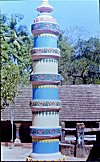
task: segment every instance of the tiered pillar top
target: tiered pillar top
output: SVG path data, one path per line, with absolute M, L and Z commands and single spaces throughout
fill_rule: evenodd
M 49 4 L 48 0 L 42 0 L 41 4 L 40 5 L 37 9 L 37 11 L 41 13 L 44 12 L 48 12 L 49 13 L 53 11 L 53 7 Z
M 40 5 L 37 9 L 38 13 L 39 11 L 40 13 L 36 19 L 35 19 L 33 24 L 32 25 L 31 29 L 34 36 L 38 36 L 38 35 L 46 33 L 48 34 L 52 34 L 58 36 L 60 32 L 59 26 L 56 21 L 55 18 L 52 17 L 50 13 L 53 11 L 53 7 L 49 4 L 48 0 L 42 0 L 41 4 Z

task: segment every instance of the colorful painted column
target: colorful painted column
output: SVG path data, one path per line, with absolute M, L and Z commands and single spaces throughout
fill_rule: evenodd
M 60 30 L 59 31 L 59 26 L 56 21 L 51 15 L 52 10 L 53 12 L 53 8 L 48 2 L 48 0 L 42 0 L 41 5 L 36 9 L 39 13 L 39 15 L 34 21 L 31 28 L 33 36 L 34 36 L 34 48 L 30 50 L 32 60 L 33 62 L 33 71 L 31 75 L 30 76 L 30 80 L 32 83 L 32 100 L 31 102 L 32 118 L 31 134 L 32 138 L 32 149 L 31 160 L 34 161 L 64 161 L 65 159 L 63 155 L 59 152 L 59 138 L 61 135 L 61 128 L 59 125 L 59 111 L 61 107 L 61 101 L 59 100 L 58 91 L 58 86 L 61 80 L 61 76 L 58 73 L 58 60 L 60 56 L 60 51 L 57 47 L 57 41 Z

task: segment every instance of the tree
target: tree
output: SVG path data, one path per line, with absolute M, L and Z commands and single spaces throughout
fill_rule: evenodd
M 95 84 L 100 82 L 100 73 L 99 69 L 100 65 L 100 40 L 97 38 L 90 38 L 90 39 L 86 41 L 87 40 L 81 40 L 79 39 L 75 47 L 74 46 L 75 50 L 74 56 L 75 58 L 73 62 L 72 61 L 72 66 L 71 73 L 70 73 L 74 78 L 75 79 L 80 78 L 82 82 L 80 82 L 84 84 L 88 84 L 92 83 Z
M 70 84 L 71 76 L 69 79 L 68 74 L 68 70 L 72 61 L 73 57 L 73 48 L 68 42 L 66 37 L 62 34 L 59 36 L 58 43 L 58 48 L 60 48 L 60 58 L 58 64 L 59 62 L 58 70 L 61 75 L 62 75 L 63 81 L 62 79 L 63 84 L 68 83 L 66 84 Z
M 64 79 L 63 84 L 89 84 L 91 83 L 96 84 L 100 83 L 100 40 L 97 38 L 91 38 L 88 40 L 83 40 L 79 38 L 76 43 L 75 45 L 70 44 L 69 45 L 68 40 L 65 35 L 64 37 L 63 35 L 59 37 L 58 46 L 60 48 L 61 52 L 61 57 L 59 63 L 59 70 Z
M 32 45 L 32 41 L 31 39 L 26 33 L 27 30 L 22 30 L 22 32 L 20 27 L 20 33 L 19 31 L 18 22 L 20 22 L 22 20 L 23 16 L 19 15 L 12 15 L 11 18 L 6 17 L 8 16 L 2 15 L 1 16 L 0 20 L 1 28 L 0 34 L 1 42 L 1 108 L 4 108 L 9 105 L 9 103 L 14 101 L 15 96 L 17 95 L 17 91 L 18 85 L 19 85 L 27 83 L 29 79 L 29 75 L 31 67 L 31 62 L 29 54 L 29 51 Z

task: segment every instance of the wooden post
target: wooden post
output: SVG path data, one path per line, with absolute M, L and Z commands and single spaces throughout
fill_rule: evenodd
M 63 122 L 65 121 L 61 122 L 62 131 L 61 138 L 61 142 L 65 142 L 65 129 L 64 131 L 65 126 L 65 122 Z
M 83 145 L 84 147 L 84 126 L 85 128 L 84 123 L 77 123 L 76 126 L 76 130 L 77 136 L 76 137 L 77 141 L 77 145 L 82 147 Z
M 100 128 L 100 122 L 96 122 L 98 123 L 98 128 Z
M 85 127 L 84 123 L 77 123 L 76 126 L 76 157 L 84 157 L 85 153 L 84 144 L 84 127 Z
M 100 146 L 100 122 L 97 122 L 99 130 L 96 132 L 96 144 L 99 144 Z

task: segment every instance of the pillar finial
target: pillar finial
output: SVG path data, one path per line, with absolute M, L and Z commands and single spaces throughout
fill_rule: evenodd
M 49 4 L 48 0 L 42 0 L 41 5 L 49 5 Z
M 40 5 L 37 9 L 37 11 L 41 12 L 45 11 L 48 12 L 52 12 L 53 11 L 53 7 L 49 4 L 48 0 L 42 0 Z
M 48 0 L 42 0 L 42 3 L 48 3 Z

